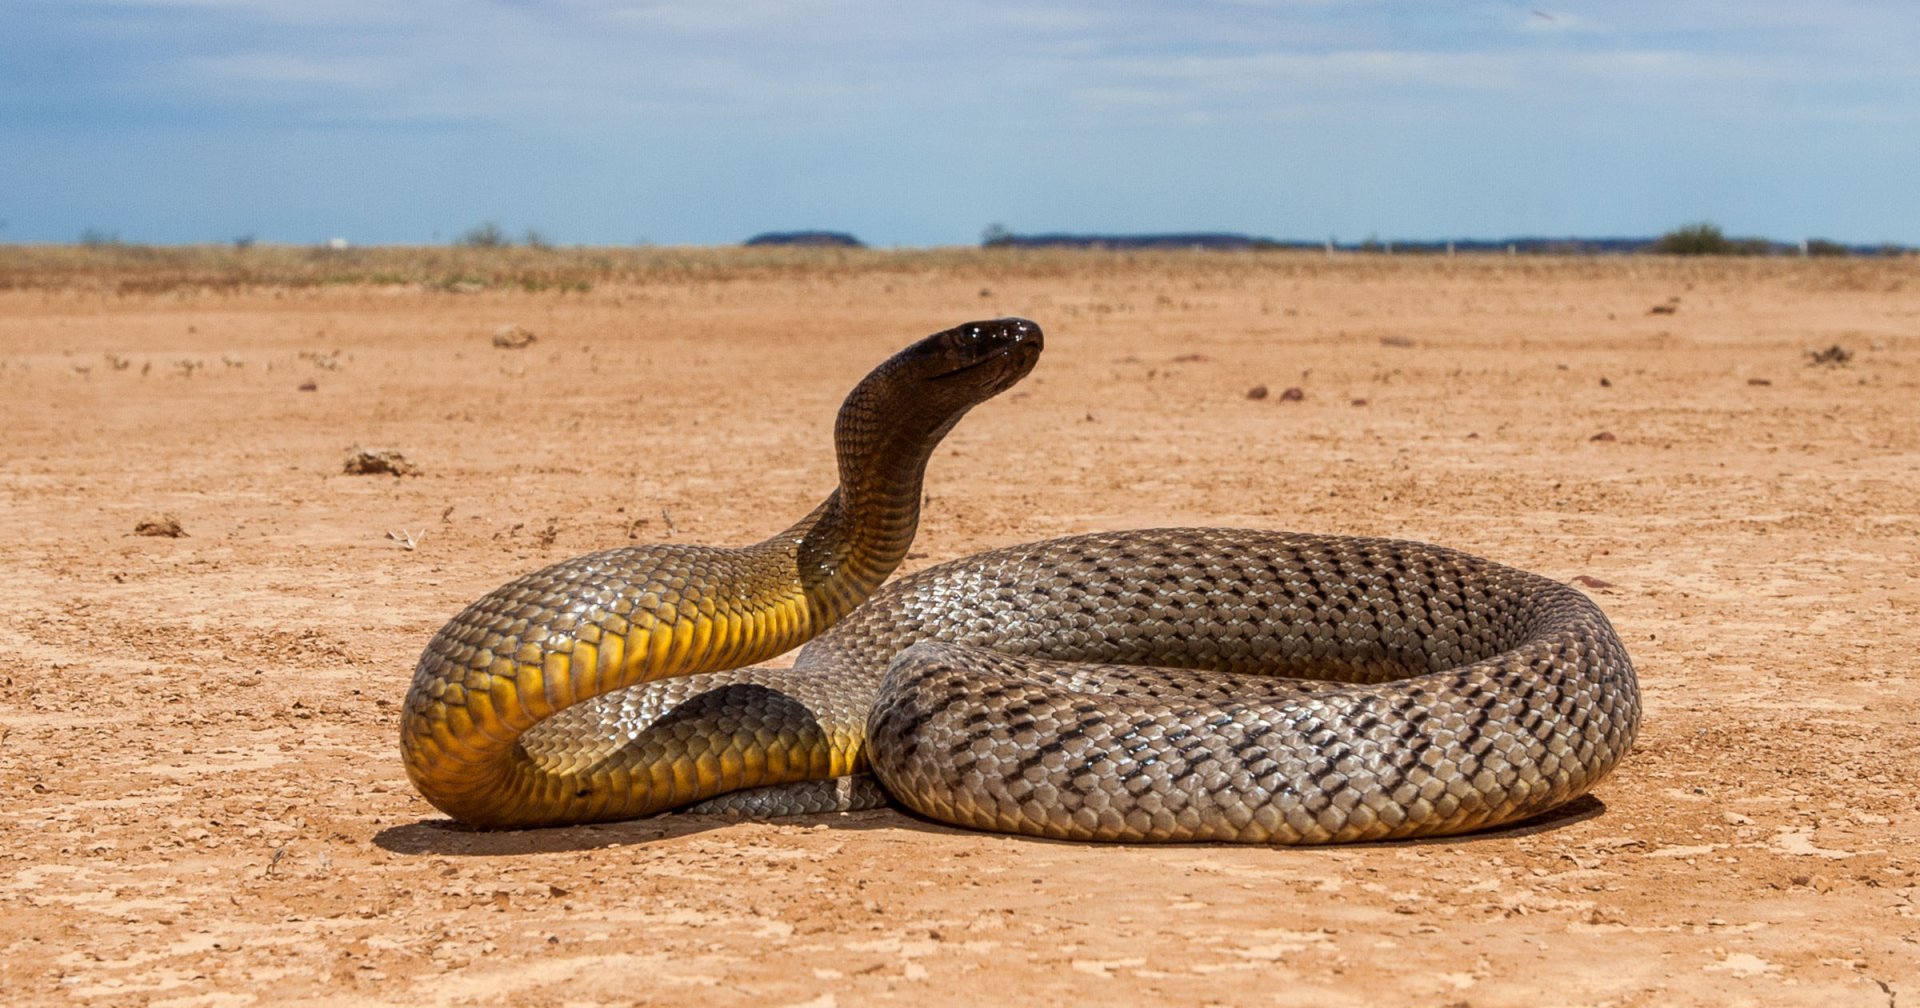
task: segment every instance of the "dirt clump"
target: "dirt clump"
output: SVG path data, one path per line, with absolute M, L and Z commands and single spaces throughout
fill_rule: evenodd
M 175 538 L 185 537 L 187 534 L 178 518 L 170 514 L 162 514 L 141 519 L 134 525 L 133 534 L 140 536 Z
M 505 349 L 522 349 L 537 341 L 536 335 L 531 331 L 517 324 L 510 324 L 495 330 L 491 337 L 491 342 L 494 347 Z
M 342 472 L 352 475 L 376 475 L 411 476 L 420 474 L 418 467 L 397 451 L 382 449 L 378 450 L 354 448 L 349 450 Z

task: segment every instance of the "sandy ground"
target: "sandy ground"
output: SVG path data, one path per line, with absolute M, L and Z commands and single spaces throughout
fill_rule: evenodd
M 1097 255 L 699 277 L 561 293 L 360 286 L 141 293 L 37 288 L 0 291 L 0 680 L 0 999 L 19 1004 L 923 1004 L 1920 1005 L 1920 685 L 1920 264 Z M 781 528 L 831 488 L 830 424 L 840 398 L 871 365 L 926 331 L 995 314 L 1025 314 L 1047 327 L 1048 352 L 1025 384 L 970 414 L 935 456 L 913 568 L 985 548 L 1071 532 L 1161 524 L 1243 525 L 1430 539 L 1591 587 L 1632 649 L 1648 705 L 1639 747 L 1595 795 L 1553 822 L 1445 841 L 1324 849 L 1075 845 L 970 833 L 883 811 L 756 824 L 682 815 L 611 826 L 482 835 L 455 829 L 413 793 L 396 759 L 396 707 L 425 638 L 468 600 L 532 566 L 635 539 L 742 544 Z M 397 450 L 419 469 L 409 477 L 343 473 L 351 447 Z M 134 535 L 137 523 L 174 515 L 185 536 Z M 508 323 L 538 335 L 520 350 L 491 345 Z M 1841 365 L 1812 364 L 1806 351 L 1839 344 L 1853 354 Z

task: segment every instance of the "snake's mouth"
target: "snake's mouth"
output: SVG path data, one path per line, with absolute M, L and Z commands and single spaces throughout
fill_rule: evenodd
M 978 360 L 935 374 L 933 378 L 944 380 L 974 373 L 990 367 L 997 367 L 1010 362 L 1014 355 L 1014 347 L 1008 347 Z

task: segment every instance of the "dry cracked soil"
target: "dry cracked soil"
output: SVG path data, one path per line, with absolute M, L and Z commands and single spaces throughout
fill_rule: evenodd
M 8 1004 L 803 1005 L 1920 1005 L 1920 618 L 1920 262 L 1260 255 L 874 255 L 776 269 L 724 267 L 560 290 L 475 284 L 121 284 L 21 278 L 0 290 L 0 987 Z M 680 814 L 621 824 L 493 834 L 459 830 L 413 793 L 396 757 L 396 714 L 421 645 L 461 605 L 516 574 L 574 554 L 639 541 L 746 544 L 785 526 L 832 487 L 831 423 L 840 398 L 869 367 L 914 337 L 973 317 L 1038 319 L 1049 349 L 1023 385 L 969 414 L 932 459 L 925 516 L 908 570 L 997 545 L 1090 530 L 1176 524 L 1235 525 L 1432 540 L 1580 584 L 1606 609 L 1637 662 L 1647 709 L 1638 745 L 1615 775 L 1561 816 L 1477 836 L 1334 848 L 1078 845 L 966 832 L 886 810 L 755 823 Z M 348 473 L 357 451 L 404 463 Z

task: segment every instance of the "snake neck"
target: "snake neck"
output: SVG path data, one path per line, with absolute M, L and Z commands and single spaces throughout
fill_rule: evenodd
M 892 361 L 873 372 L 850 393 L 837 416 L 834 433 L 840 485 L 820 506 L 773 540 L 795 543 L 796 583 L 809 605 L 813 633 L 821 632 L 876 590 L 904 559 L 917 531 L 926 467 L 936 447 L 974 402 L 932 402 L 911 383 L 896 381 Z
M 855 511 L 847 502 L 843 492 L 838 490 L 812 512 L 772 541 L 791 544 L 794 566 L 794 588 L 806 604 L 808 637 L 823 631 L 864 601 L 898 566 L 904 558 L 917 524 L 917 513 L 909 514 L 887 534 L 861 524 L 860 520 L 849 516 Z
M 935 446 L 968 409 L 1019 380 L 1039 352 L 1039 330 L 1021 319 L 967 325 L 926 339 L 884 362 L 852 391 L 838 415 L 834 431 L 841 484 L 826 500 L 790 528 L 754 546 L 732 550 L 675 544 L 613 550 L 575 558 L 519 578 L 475 602 L 435 634 L 423 652 L 402 714 L 401 749 L 408 775 L 431 804 L 472 825 L 495 828 L 629 818 L 746 786 L 847 773 L 842 757 L 758 757 L 755 768 L 730 759 L 689 759 L 640 776 L 606 769 L 621 749 L 649 743 L 633 725 L 588 700 L 649 682 L 752 665 L 790 650 L 832 625 L 866 599 L 903 561 L 917 528 L 924 470 Z
M 813 511 L 775 539 L 795 543 L 795 583 L 808 601 L 813 633 L 819 633 L 868 597 L 903 561 L 916 534 L 922 501 L 925 469 L 934 448 L 958 416 L 929 431 L 898 428 L 880 432 L 860 431 L 856 444 L 850 444 L 844 413 L 838 436 L 841 485 Z

